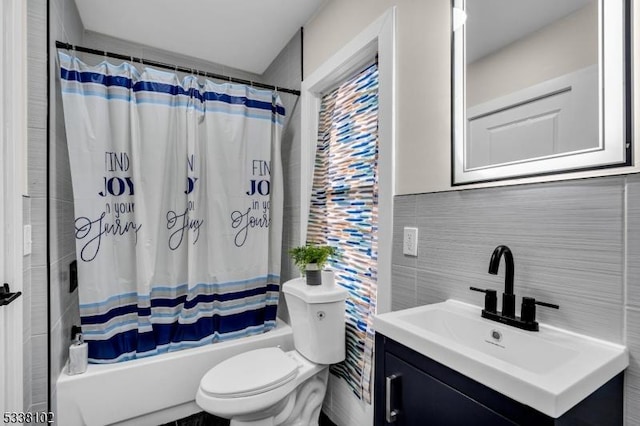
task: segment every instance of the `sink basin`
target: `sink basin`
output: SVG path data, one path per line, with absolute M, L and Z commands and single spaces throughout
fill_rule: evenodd
M 517 401 L 530 406 L 556 419 L 628 366 L 628 352 L 626 347 L 542 324 L 539 332 L 525 331 L 482 318 L 480 307 L 453 300 L 379 315 L 373 320 L 376 331 Z

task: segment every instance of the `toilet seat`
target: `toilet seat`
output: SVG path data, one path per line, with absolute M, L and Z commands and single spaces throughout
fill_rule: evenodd
M 263 348 L 246 352 L 227 359 L 208 371 L 201 380 L 200 390 L 208 396 L 224 399 L 229 398 L 241 398 L 261 394 L 282 386 L 294 379 L 298 373 L 299 364 L 279 348 L 273 347 L 271 348 Z

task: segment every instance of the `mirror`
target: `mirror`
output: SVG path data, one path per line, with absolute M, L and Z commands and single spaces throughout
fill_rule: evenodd
M 452 184 L 456 185 L 608 167 L 631 165 L 630 117 L 629 10 L 629 0 L 453 0 L 452 21 L 453 28 L 452 73 L 453 92 L 452 121 Z

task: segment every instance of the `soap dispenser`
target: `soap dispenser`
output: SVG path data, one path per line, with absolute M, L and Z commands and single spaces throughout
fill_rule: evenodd
M 69 348 L 69 363 L 68 374 L 72 375 L 84 373 L 86 371 L 88 364 L 88 348 L 87 343 L 83 341 L 82 333 L 79 332 L 75 334 L 74 341 Z

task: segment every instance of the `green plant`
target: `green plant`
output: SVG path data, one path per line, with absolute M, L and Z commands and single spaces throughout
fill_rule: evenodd
M 336 257 L 338 254 L 338 250 L 334 247 L 323 245 L 306 244 L 308 245 L 293 248 L 288 251 L 294 262 L 304 276 L 307 265 L 312 264 L 316 264 L 320 270 L 321 270 L 329 258 L 330 257 Z

